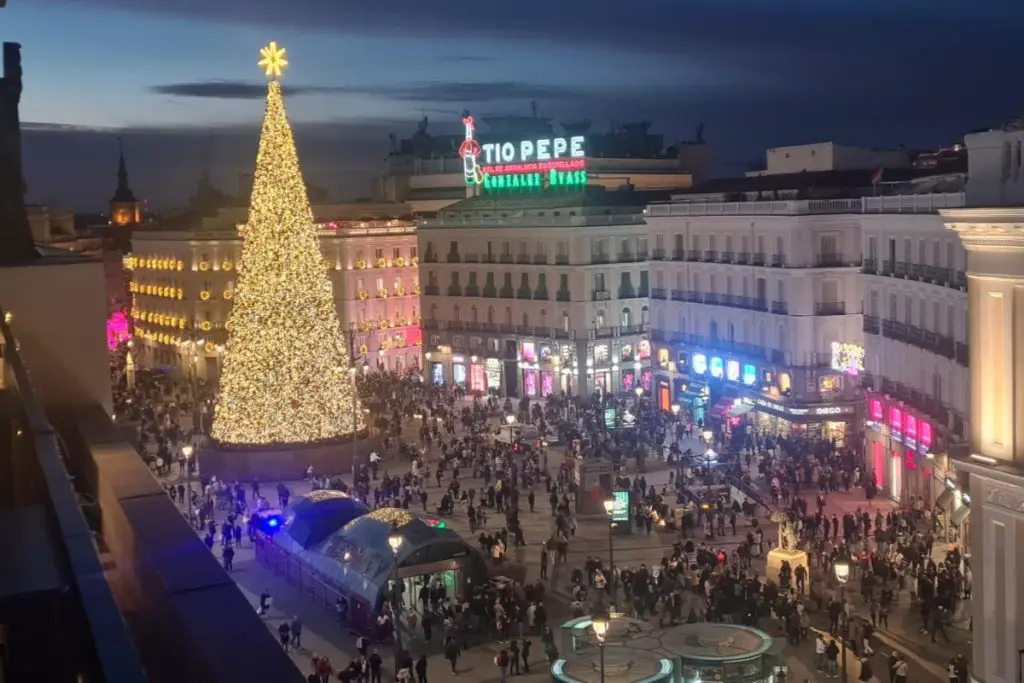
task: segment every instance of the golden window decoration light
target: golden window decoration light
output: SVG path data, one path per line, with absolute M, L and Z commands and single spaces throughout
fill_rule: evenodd
M 203 272 L 209 271 L 210 267 L 210 263 L 207 261 L 201 261 L 199 264 L 199 269 L 202 273 Z
M 205 346 L 205 350 L 207 353 L 211 353 L 215 352 L 216 348 L 215 344 L 212 342 L 206 342 Z
M 379 258 L 376 262 L 376 267 L 379 268 L 386 268 L 387 266 L 387 260 L 384 258 Z
M 365 356 L 368 352 L 368 348 L 366 344 L 361 344 L 358 348 L 358 353 L 361 355 Z
M 233 291 L 230 289 L 226 289 L 223 293 L 223 298 L 227 300 L 228 300 L 232 299 L 233 295 Z
M 203 301 L 208 301 L 210 298 L 211 294 L 208 290 L 204 290 L 200 292 L 200 299 Z
M 200 324 L 200 329 L 203 331 L 210 331 L 212 328 L 210 321 L 202 321 Z
M 358 270 L 363 270 L 367 268 L 367 261 L 364 259 L 358 259 L 355 264 L 355 268 Z
M 405 288 L 404 286 L 399 284 L 395 288 L 395 295 L 398 296 L 405 296 L 406 292 Z
M 184 329 L 186 324 L 186 320 L 182 318 L 183 319 L 179 319 L 178 324 L 179 329 Z
M 183 271 L 184 267 L 184 263 L 182 260 L 178 260 L 176 265 L 176 269 L 179 271 Z
M 184 297 L 183 296 L 183 290 L 182 288 L 178 288 L 176 293 L 177 295 L 177 299 L 181 301 Z
M 415 256 L 410 259 L 410 266 L 414 267 L 418 266 L 418 258 L 419 257 Z
M 382 288 L 379 288 L 377 294 L 379 298 L 387 298 L 389 294 L 388 289 L 384 287 L 380 287 Z
M 369 295 L 368 294 L 367 290 L 360 288 L 358 291 L 358 298 L 361 300 L 367 300 Z
M 232 261 L 228 260 L 224 260 L 221 266 L 222 270 L 226 271 L 230 271 L 234 268 Z
M 419 284 L 417 282 L 417 284 L 413 286 L 413 290 L 412 290 L 414 295 L 418 295 L 421 293 L 421 289 Z
M 403 267 L 406 265 L 406 261 L 404 257 L 398 256 L 394 261 L 394 266 L 399 267 Z
M 381 330 L 385 330 L 389 329 L 390 325 L 388 321 L 386 320 L 381 320 L 379 323 L 379 329 Z

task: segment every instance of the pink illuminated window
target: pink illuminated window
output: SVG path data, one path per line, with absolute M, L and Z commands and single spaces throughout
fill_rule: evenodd
M 918 426 L 919 432 L 918 440 L 921 446 L 927 448 L 931 448 L 933 437 L 932 430 L 932 426 L 930 422 L 921 419 Z
M 904 432 L 905 438 L 916 442 L 917 436 L 917 421 L 916 417 L 910 414 L 906 414 L 903 420 Z
M 484 367 L 482 364 L 472 364 L 470 367 L 470 387 L 471 391 L 475 392 L 486 393 L 486 379 Z
M 903 416 L 900 408 L 894 406 L 889 408 L 889 421 L 888 426 L 894 433 L 902 434 L 903 426 Z
M 869 412 L 871 421 L 882 422 L 884 418 L 883 404 L 881 399 L 876 399 L 874 398 L 869 400 Z

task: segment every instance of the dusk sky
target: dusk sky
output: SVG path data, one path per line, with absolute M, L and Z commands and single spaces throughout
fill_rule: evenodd
M 185 204 L 205 166 L 225 191 L 235 191 L 237 174 L 253 166 L 266 82 L 256 65 L 260 48 L 272 39 L 287 48 L 286 100 L 308 182 L 326 187 L 335 199 L 364 196 L 388 149 L 388 133 L 409 137 L 421 115 L 429 115 L 431 132 L 454 132 L 463 108 L 481 114 L 529 113 L 532 99 L 552 119 L 593 119 L 601 129 L 611 121 L 650 120 L 667 141 L 690 137 L 702 122 L 720 174 L 737 174 L 766 147 L 829 140 L 852 145 L 928 148 L 947 144 L 971 130 L 1000 124 L 1024 111 L 1024 56 L 1018 35 L 1024 22 L 1024 0 L 632 0 L 628 2 L 413 0 L 10 0 L 0 12 L 0 40 L 22 42 L 26 84 L 21 109 L 29 199 L 91 210 L 102 208 L 114 189 L 118 136 L 123 136 L 134 190 L 157 210 Z

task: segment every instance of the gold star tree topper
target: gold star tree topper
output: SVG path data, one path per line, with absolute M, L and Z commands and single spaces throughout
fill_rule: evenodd
M 276 42 L 272 41 L 266 47 L 262 48 L 260 52 L 262 59 L 258 62 L 258 66 L 264 70 L 267 77 L 273 79 L 280 78 L 289 64 L 286 58 L 286 49 L 278 46 Z

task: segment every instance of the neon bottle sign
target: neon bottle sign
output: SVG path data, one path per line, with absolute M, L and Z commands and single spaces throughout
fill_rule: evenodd
M 483 182 L 483 174 L 476 161 L 482 151 L 480 144 L 475 139 L 475 123 L 472 116 L 467 112 L 463 115 L 464 133 L 464 139 L 459 148 L 458 152 L 464 163 L 464 180 L 467 185 L 477 185 Z

